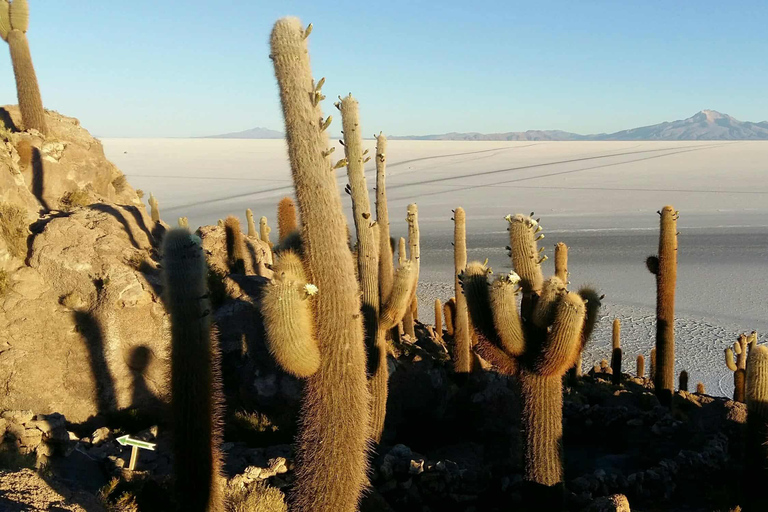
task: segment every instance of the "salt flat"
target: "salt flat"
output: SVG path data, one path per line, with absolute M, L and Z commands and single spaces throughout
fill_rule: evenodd
M 551 257 L 555 241 L 568 243 L 573 286 L 591 282 L 606 293 L 604 316 L 584 363 L 610 357 L 610 320 L 616 315 L 623 320 L 624 368 L 633 368 L 637 353 L 648 353 L 653 343 L 655 315 L 655 281 L 644 267 L 645 257 L 657 251 L 658 208 L 671 203 L 681 212 L 677 309 L 677 370 L 688 369 L 692 385 L 701 380 L 712 394 L 730 394 L 732 386 L 731 372 L 725 367 L 722 350 L 740 331 L 768 331 L 768 275 L 768 141 L 614 142 L 502 142 L 390 141 L 387 152 L 388 170 L 387 187 L 393 236 L 405 235 L 405 208 L 412 201 L 419 205 L 422 240 L 422 269 L 419 293 L 421 319 L 432 322 L 432 300 L 452 296 L 452 207 L 463 206 L 467 213 L 469 259 L 486 259 L 498 273 L 508 268 L 505 214 L 536 212 L 545 230 L 546 251 Z M 212 223 L 234 212 L 243 219 L 246 207 L 274 222 L 276 202 L 293 191 L 284 141 L 276 140 L 176 139 L 103 139 L 106 155 L 127 175 L 132 185 L 158 197 L 162 216 L 172 225 L 179 216 L 188 216 L 192 226 Z M 369 188 L 374 185 L 375 169 L 372 160 L 367 167 Z M 337 171 L 340 192 L 346 183 L 345 169 Z M 344 203 L 351 220 L 350 198 L 342 192 Z M 363 141 L 373 154 L 375 140 Z M 335 155 L 344 156 L 338 143 Z

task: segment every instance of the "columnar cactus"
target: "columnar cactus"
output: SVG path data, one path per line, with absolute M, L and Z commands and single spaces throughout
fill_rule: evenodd
M 586 312 L 585 302 L 579 294 L 567 291 L 562 280 L 555 276 L 544 282 L 540 265 L 543 260 L 536 245 L 539 224 L 534 219 L 521 215 L 510 216 L 506 217 L 510 225 L 510 250 L 515 272 L 502 276 L 489 285 L 486 277 L 490 272 L 485 265 L 475 262 L 468 264 L 461 278 L 472 322 L 479 341 L 476 350 L 502 371 L 519 377 L 522 395 L 525 471 L 527 501 L 536 503 L 543 510 L 559 510 L 563 504 L 562 421 L 562 377 L 575 362 L 581 348 Z M 530 314 L 518 314 L 517 295 L 522 290 L 521 309 L 529 308 Z
M 416 340 L 414 320 L 416 315 L 414 311 L 416 298 L 416 289 L 418 285 L 418 278 L 420 263 L 420 242 L 418 220 L 418 210 L 416 204 L 408 204 L 406 220 L 408 226 L 408 238 L 409 258 L 415 270 L 416 280 L 413 290 L 411 300 L 411 307 L 409 307 L 403 319 L 403 325 L 405 333 L 410 336 L 412 340 Z
M 443 319 L 442 321 L 443 306 L 440 299 L 435 299 L 434 308 L 435 315 L 435 319 L 434 326 L 437 340 L 441 342 L 443 337 Z
M 454 325 L 454 321 L 456 309 L 456 302 L 454 297 L 451 297 L 443 306 L 445 322 L 446 333 L 450 336 L 454 336 L 455 331 Z
M 705 394 L 705 387 L 703 383 L 702 382 L 698 382 L 697 384 L 696 393 L 701 395 Z
M 398 244 L 398 264 L 403 265 L 408 259 L 406 248 L 406 242 L 404 237 L 400 237 Z
M 354 264 L 347 242 L 346 222 L 336 182 L 326 130 L 331 121 L 322 116 L 319 104 L 323 97 L 320 90 L 323 80 L 316 83 L 312 79 L 306 42 L 309 33 L 296 18 L 283 18 L 276 23 L 271 34 L 271 54 L 279 88 L 285 123 L 289 157 L 301 221 L 307 277 L 319 289 L 312 303 L 314 330 L 320 352 L 319 369 L 307 378 L 297 450 L 296 481 L 292 498 L 292 510 L 306 512 L 357 512 L 362 490 L 367 481 L 367 446 L 369 437 L 370 411 L 358 283 L 355 279 Z
M 248 229 L 247 234 L 248 238 L 258 238 L 259 234 L 256 229 L 253 213 L 251 209 L 246 209 L 247 229 Z
M 560 242 L 555 245 L 555 274 L 562 282 L 567 283 L 568 281 L 568 272 L 567 268 L 568 262 L 568 248 L 566 244 L 562 242 Z
M 655 382 L 656 372 L 656 348 L 652 348 L 650 352 L 650 363 L 649 376 L 650 380 Z
M 581 345 L 578 357 L 573 367 L 569 371 L 569 380 L 572 386 L 578 379 L 582 374 L 582 357 L 583 351 L 591 338 L 593 332 L 599 318 L 599 313 L 604 295 L 601 295 L 595 288 L 588 286 L 583 286 L 578 290 L 578 294 L 582 297 L 586 305 L 586 312 L 584 325 L 581 338 Z
M 744 475 L 745 479 L 744 486 L 746 493 L 746 502 L 742 504 L 745 512 L 768 510 L 768 496 L 764 491 L 763 485 L 768 478 L 768 419 L 768 349 L 764 346 L 755 346 L 750 352 L 748 358 L 746 374 L 747 382 L 747 429 L 745 470 Z
M 613 322 L 612 339 L 612 357 L 611 361 L 612 375 L 612 384 L 617 385 L 621 384 L 622 364 L 622 353 L 620 335 L 620 321 L 617 317 Z
M 727 368 L 734 372 L 734 392 L 733 399 L 737 402 L 745 403 L 746 395 L 746 374 L 748 350 L 748 346 L 754 346 L 749 342 L 750 338 L 745 334 L 741 334 L 738 340 L 733 344 L 733 349 L 729 348 L 725 348 L 725 359 Z M 734 353 L 737 355 L 736 360 L 734 360 Z
M 200 239 L 182 227 L 166 232 L 163 244 L 163 259 L 165 304 L 170 315 L 171 331 L 171 400 L 174 464 L 174 495 L 179 511 L 224 512 L 220 449 L 223 394 L 221 390 L 220 361 L 216 340 L 211 328 L 211 310 L 206 283 L 207 268 Z
M 293 201 L 290 197 L 284 197 L 279 201 L 277 213 L 278 229 L 278 243 L 282 243 L 288 236 L 298 230 L 298 225 L 295 205 Z
M 688 372 L 684 370 L 680 372 L 679 379 L 679 384 L 678 389 L 681 391 L 688 391 L 688 381 L 689 379 Z
M 148 201 L 148 203 L 151 209 L 151 219 L 154 224 L 159 223 L 161 220 L 159 210 L 159 204 L 155 196 L 151 192 Z
M 183 228 L 189 228 L 188 218 L 186 217 L 179 217 L 178 222 L 178 227 Z
M 454 233 L 454 255 L 455 297 L 456 313 L 453 319 L 454 335 L 454 369 L 456 373 L 470 373 L 472 369 L 472 359 L 469 326 L 469 322 L 466 299 L 461 289 L 460 275 L 465 269 L 467 264 L 466 241 L 465 210 L 461 207 L 457 207 L 454 211 L 455 228 Z
M 271 228 L 269 226 L 267 217 L 263 216 L 260 219 L 259 231 L 261 240 L 269 245 L 270 249 L 273 245 L 270 239 Z
M 652 256 L 648 258 L 647 265 L 650 271 L 656 276 L 657 286 L 657 299 L 656 372 L 654 380 L 654 389 L 661 403 L 669 406 L 674 388 L 674 379 L 675 375 L 674 364 L 674 313 L 677 266 L 677 228 L 676 224 L 679 214 L 672 206 L 665 206 L 660 212 L 660 231 L 658 256 Z
M 242 232 L 238 218 L 230 215 L 226 219 L 224 224 L 225 230 L 228 265 L 231 273 L 238 274 L 246 274 L 246 250 Z
M 368 190 L 363 165 L 368 161 L 362 148 L 362 141 L 357 100 L 349 95 L 336 104 L 342 115 L 345 154 L 349 183 L 348 191 L 352 198 L 352 208 L 357 237 L 357 266 L 362 298 L 362 310 L 368 359 L 369 382 L 372 398 L 371 421 L 371 434 L 374 441 L 380 441 L 384 426 L 388 393 L 388 376 L 386 332 L 400 322 L 408 310 L 408 304 L 413 293 L 415 276 L 418 271 L 418 247 L 411 251 L 412 257 L 409 263 L 398 269 L 398 275 L 381 312 L 380 307 L 380 273 L 379 258 L 381 233 L 378 224 L 372 220 Z M 408 211 L 415 210 L 415 205 L 410 205 Z M 418 244 L 418 230 L 415 238 Z
M 644 378 L 645 372 L 645 360 L 644 355 L 640 354 L 637 356 L 636 365 L 636 372 L 637 378 L 641 378 L 640 379 Z
M 386 302 L 392 289 L 394 269 L 393 258 L 393 251 L 391 243 L 390 228 L 386 195 L 386 154 L 387 138 L 381 132 L 377 138 L 375 161 L 376 165 L 376 216 L 380 232 L 379 273 L 380 303 Z
M 0 0 L 0 35 L 9 45 L 16 83 L 19 106 L 25 131 L 34 129 L 47 136 L 48 130 L 42 100 L 26 34 L 29 23 L 29 8 L 27 0 Z

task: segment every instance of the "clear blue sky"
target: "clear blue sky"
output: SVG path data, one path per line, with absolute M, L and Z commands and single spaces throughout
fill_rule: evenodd
M 315 77 L 327 76 L 325 112 L 334 111 L 330 98 L 351 92 L 360 100 L 364 130 L 404 135 L 467 131 L 493 132 L 532 129 L 560 129 L 582 133 L 607 132 L 687 117 L 704 108 L 715 109 L 743 120 L 768 120 L 768 1 L 634 0 L 423 1 L 415 0 L 363 1 L 314 1 L 106 0 L 30 0 L 31 18 L 28 36 L 46 107 L 77 117 L 92 133 L 102 136 L 193 136 L 243 130 L 257 126 L 283 129 L 268 47 L 270 27 L 278 17 L 291 14 L 314 24 L 310 47 Z M 8 50 L 0 59 L 0 104 L 17 102 Z

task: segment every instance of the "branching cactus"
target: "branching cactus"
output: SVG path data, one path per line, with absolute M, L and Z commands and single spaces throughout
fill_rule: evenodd
M 9 45 L 12 63 L 16 82 L 18 102 L 25 130 L 35 129 L 45 135 L 49 133 L 48 132 L 42 100 L 36 75 L 32 61 L 29 45 L 26 35 L 29 23 L 29 8 L 27 0 L 0 0 L 0 35 Z
M 750 345 L 748 336 L 742 333 L 734 344 L 732 350 L 730 347 L 725 349 L 725 359 L 726 365 L 734 374 L 734 391 L 733 400 L 737 402 L 745 403 L 746 395 L 746 374 L 748 350 L 747 349 Z M 735 353 L 736 359 L 733 358 Z
M 224 512 L 220 454 L 221 432 L 222 395 L 218 346 L 211 328 L 211 310 L 206 283 L 207 269 L 200 239 L 185 229 L 179 228 L 168 231 L 163 241 L 163 262 L 165 289 L 165 304 L 170 315 L 171 329 L 171 408 L 172 412 L 175 496 L 178 511 Z
M 622 354 L 620 332 L 621 328 L 620 321 L 617 317 L 613 322 L 612 339 L 612 358 L 611 362 L 612 374 L 612 384 L 617 385 L 621 384 L 622 364 Z
M 278 232 L 278 243 L 283 243 L 286 238 L 293 233 L 298 231 L 298 224 L 295 204 L 290 197 L 284 197 L 279 201 L 277 210 Z
M 764 346 L 754 346 L 748 357 L 746 374 L 747 380 L 747 432 L 744 488 L 746 492 L 746 502 L 742 509 L 747 512 L 768 510 L 768 497 L 765 492 L 763 486 L 768 478 L 768 420 L 768 349 Z
M 472 322 L 479 341 L 476 350 L 502 372 L 519 376 L 522 396 L 526 501 L 537 504 L 542 510 L 560 510 L 563 505 L 562 417 L 562 377 L 574 364 L 581 349 L 587 307 L 581 295 L 565 290 L 565 284 L 557 275 L 544 282 L 540 265 L 543 260 L 536 243 L 541 230 L 536 220 L 522 215 L 507 216 L 510 225 L 510 250 L 515 271 L 497 278 L 490 286 L 487 279 L 490 269 L 478 262 L 468 264 L 461 278 Z M 523 294 L 519 313 L 517 297 L 521 290 Z
M 578 356 L 573 368 L 569 369 L 569 381 L 571 385 L 575 384 L 582 373 L 582 357 L 583 351 L 591 338 L 593 332 L 599 318 L 600 310 L 604 296 L 591 286 L 583 286 L 578 290 L 578 294 L 582 297 L 586 305 L 586 313 L 584 325 L 581 338 L 581 345 Z
M 327 129 L 331 120 L 323 116 L 320 108 L 322 80 L 315 82 L 312 78 L 306 41 L 311 26 L 305 29 L 297 18 L 283 18 L 276 23 L 271 34 L 271 51 L 284 114 L 288 150 L 301 224 L 306 276 L 319 289 L 312 303 L 313 330 L 320 352 L 320 368 L 307 378 L 297 450 L 296 479 L 292 499 L 292 510 L 304 512 L 356 512 L 367 477 L 367 450 L 370 420 L 370 400 L 366 372 L 366 359 L 358 284 L 355 279 L 355 265 L 347 243 L 347 227 L 333 169 L 345 165 L 331 162 Z
M 455 291 L 455 314 L 453 318 L 454 338 L 454 369 L 456 373 L 470 373 L 472 369 L 472 360 L 467 303 L 466 299 L 461 289 L 460 275 L 465 269 L 467 264 L 465 212 L 462 207 L 457 207 L 454 211 L 455 228 L 454 233 L 454 259 Z
M 675 354 L 674 343 L 674 313 L 677 266 L 677 221 L 680 214 L 671 206 L 665 206 L 660 212 L 660 231 L 658 256 L 652 256 L 647 259 L 648 270 L 656 276 L 657 286 L 657 302 L 656 371 L 654 382 L 654 389 L 661 403 L 665 405 L 670 405 L 673 391 L 675 374 L 674 365 Z

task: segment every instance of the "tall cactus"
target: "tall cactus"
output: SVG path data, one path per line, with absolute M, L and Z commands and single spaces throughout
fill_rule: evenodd
M 436 335 L 436 339 L 441 342 L 443 338 L 443 321 L 442 319 L 443 307 L 440 299 L 435 299 L 434 307 L 435 319 L 434 326 Z
M 411 300 L 411 307 L 409 307 L 403 319 L 403 325 L 405 333 L 410 336 L 412 340 L 416 340 L 414 321 L 415 314 L 414 313 L 416 297 L 416 289 L 418 285 L 418 278 L 420 262 L 420 241 L 418 219 L 418 210 L 416 204 L 409 204 L 407 208 L 407 213 L 406 220 L 408 227 L 408 240 L 409 258 L 415 270 L 416 282 L 413 289 Z
M 245 253 L 246 251 L 245 244 L 239 221 L 237 217 L 231 215 L 226 218 L 224 223 L 225 231 L 228 265 L 231 273 L 238 274 L 246 274 L 246 258 Z
M 619 318 L 615 318 L 613 322 L 612 335 L 612 357 L 611 361 L 612 375 L 612 384 L 617 385 L 621 384 L 622 366 L 622 354 L 620 334 L 621 327 Z
M 671 206 L 664 206 L 660 212 L 660 231 L 658 256 L 652 256 L 648 258 L 647 265 L 650 271 L 656 276 L 657 286 L 657 323 L 656 346 L 656 370 L 654 382 L 655 391 L 661 403 L 665 405 L 670 405 L 674 386 L 675 373 L 674 366 L 674 316 L 675 292 L 677 269 L 677 221 L 680 214 Z
M 764 346 L 754 346 L 748 357 L 746 373 L 747 387 L 747 418 L 746 455 L 744 477 L 744 488 L 746 492 L 746 502 L 742 504 L 744 512 L 761 511 L 768 510 L 768 498 L 763 487 L 768 477 L 768 349 Z
M 277 210 L 278 232 L 278 243 L 282 243 L 287 237 L 298 230 L 298 225 L 295 205 L 293 201 L 290 197 L 284 197 L 279 201 Z
M 259 235 L 256 229 L 253 213 L 251 209 L 246 209 L 247 230 L 247 236 L 250 238 L 258 238 Z
M 216 341 L 211 329 L 211 311 L 206 283 L 207 269 L 200 239 L 183 228 L 175 228 L 166 233 L 163 244 L 163 263 L 165 287 L 165 303 L 170 315 L 171 329 L 171 408 L 172 412 L 175 496 L 179 511 L 220 512 L 224 510 L 220 455 L 222 398 L 220 370 L 220 358 Z
M 679 375 L 679 384 L 678 389 L 681 391 L 688 391 L 688 385 L 689 379 L 688 372 L 684 370 L 682 370 Z
M 455 224 L 454 235 L 454 250 L 455 302 L 455 315 L 453 319 L 454 337 L 454 368 L 456 373 L 470 373 L 472 369 L 472 360 L 467 302 L 461 288 L 460 276 L 467 266 L 466 239 L 465 210 L 461 207 L 457 207 L 454 211 L 454 220 Z
M 347 242 L 347 228 L 330 156 L 329 143 L 326 131 L 330 121 L 322 116 L 319 104 L 323 97 L 320 90 L 323 80 L 315 84 L 312 78 L 306 42 L 310 27 L 304 29 L 297 18 L 282 18 L 276 23 L 271 34 L 271 54 L 278 83 L 285 122 L 288 151 L 302 225 L 305 265 L 309 280 L 319 288 L 313 304 L 314 331 L 320 350 L 320 367 L 307 379 L 297 450 L 296 482 L 292 499 L 292 510 L 306 512 L 353 512 L 357 510 L 362 490 L 366 483 L 368 429 L 370 414 L 360 302 L 353 261 Z
M 376 154 L 375 159 L 377 172 L 376 177 L 376 216 L 380 231 L 379 272 L 380 303 L 384 303 L 387 300 L 392 289 L 394 270 L 392 246 L 390 242 L 390 226 L 386 193 L 386 156 L 387 138 L 381 132 L 377 137 Z
M 450 299 L 446 301 L 443 307 L 444 313 L 445 324 L 446 332 L 449 336 L 454 336 L 455 331 L 454 328 L 454 321 L 456 308 L 455 303 L 455 298 L 451 297 Z
M 9 45 L 16 83 L 19 106 L 25 130 L 35 129 L 47 136 L 48 130 L 42 100 L 36 75 L 32 61 L 29 45 L 26 35 L 29 23 L 29 8 L 27 0 L 14 0 L 10 2 L 6 0 L 0 0 L 0 35 Z
M 554 276 L 545 282 L 539 265 L 543 260 L 536 245 L 540 228 L 536 220 L 520 215 L 506 217 L 510 225 L 510 251 L 515 271 L 499 278 L 489 285 L 487 279 L 489 272 L 483 263 L 469 263 L 461 279 L 473 325 L 479 340 L 476 350 L 505 373 L 518 375 L 523 402 L 524 473 L 526 500 L 544 510 L 560 510 L 563 504 L 562 421 L 562 377 L 573 365 L 581 349 L 586 313 L 586 303 L 579 294 L 567 291 L 562 280 Z M 530 314 L 519 314 L 516 295 L 523 290 L 521 309 L 529 308 Z
M 636 376 L 641 379 L 644 378 L 645 372 L 645 360 L 644 355 L 640 354 L 637 356 L 636 363 Z

